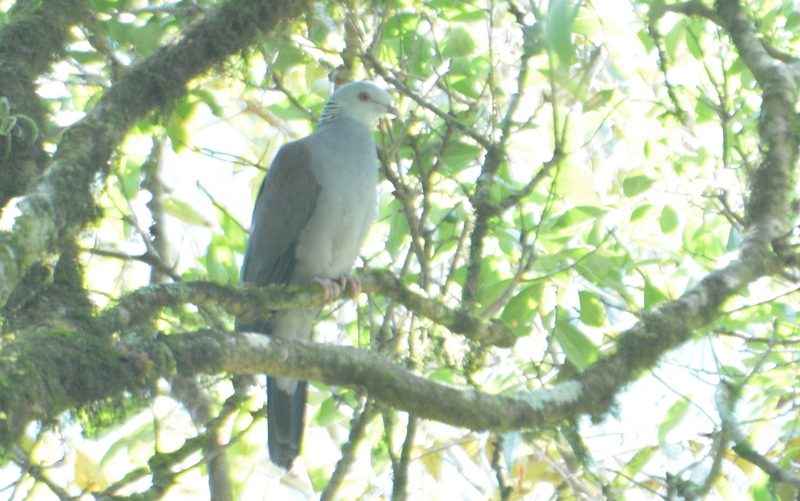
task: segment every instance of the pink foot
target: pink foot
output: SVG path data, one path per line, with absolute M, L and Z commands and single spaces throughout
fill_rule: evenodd
M 355 300 L 359 295 L 361 291 L 361 284 L 358 278 L 349 274 L 342 274 L 335 280 L 317 277 L 311 281 L 321 286 L 323 290 L 326 303 L 330 304 L 332 300 L 338 297 L 344 290 L 349 288 L 352 292 L 350 297 Z
M 347 286 L 352 290 L 351 297 L 353 299 L 357 299 L 360 294 L 361 290 L 361 285 L 360 280 L 356 277 L 352 275 L 348 274 L 344 274 L 339 277 L 339 282 L 342 286 L 343 291 Z
M 361 294 L 361 280 L 348 273 L 346 273 L 339 277 L 339 282 L 344 281 L 350 289 L 352 291 L 350 297 L 353 299 L 358 299 L 358 295 Z M 344 288 L 344 284 L 342 284 L 342 288 Z
M 329 279 L 319 278 L 315 278 L 311 281 L 321 286 L 323 288 L 325 303 L 330 304 L 334 298 L 339 296 L 342 288 L 339 283 Z

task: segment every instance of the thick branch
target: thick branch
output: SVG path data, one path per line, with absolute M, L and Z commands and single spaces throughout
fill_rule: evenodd
M 239 0 L 225 3 L 201 21 L 189 27 L 177 43 L 162 48 L 131 71 L 110 90 L 84 118 L 65 132 L 52 165 L 43 178 L 19 205 L 22 215 L 17 218 L 13 233 L 0 235 L 0 305 L 4 304 L 10 293 L 30 266 L 43 255 L 57 249 L 60 241 L 69 241 L 98 215 L 90 189 L 96 177 L 107 165 L 112 153 L 130 128 L 155 108 L 165 105 L 185 93 L 188 82 L 209 69 L 257 42 L 260 36 L 272 30 L 279 22 L 299 15 L 310 2 L 286 0 Z
M 266 319 L 272 310 L 321 307 L 325 305 L 324 295 L 318 291 L 321 287 L 314 285 L 304 288 L 274 285 L 262 288 L 237 288 L 222 286 L 207 282 L 165 284 L 144 287 L 123 297 L 118 304 L 102 313 L 95 322 L 95 331 L 108 334 L 128 329 L 146 322 L 161 312 L 164 307 L 177 307 L 188 303 L 200 306 L 217 307 L 247 323 Z M 359 274 L 363 292 L 380 294 L 391 298 L 404 305 L 407 309 L 430 319 L 455 333 L 462 334 L 475 341 L 503 347 L 512 346 L 516 339 L 515 335 L 498 320 L 486 322 L 459 310 L 454 310 L 437 301 L 426 297 L 403 286 L 398 279 L 389 273 Z
M 126 392 L 150 391 L 155 380 L 179 374 L 185 378 L 200 374 L 236 373 L 241 374 L 266 374 L 366 388 L 371 398 L 422 417 L 473 429 L 513 429 L 521 427 L 548 426 L 564 418 L 564 409 L 547 409 L 542 403 L 556 400 L 549 392 L 540 392 L 529 401 L 507 396 L 494 396 L 470 388 L 446 386 L 410 372 L 371 350 L 279 340 L 256 334 L 208 330 L 153 338 L 136 336 L 114 346 L 83 333 L 55 329 L 25 336 L 6 345 L 0 367 L 0 410 L 5 417 L 0 423 L 0 444 L 7 445 L 15 441 L 31 421 L 52 419 L 66 409 L 75 408 Z
M 763 92 L 763 99 L 759 129 L 764 157 L 753 177 L 753 185 L 747 209 L 748 222 L 753 226 L 750 231 L 763 232 L 765 239 L 771 240 L 786 232 L 791 211 L 790 204 L 791 191 L 789 187 L 793 185 L 793 173 L 797 158 L 798 143 L 796 134 L 798 122 L 794 111 L 797 103 L 797 89 L 789 67 L 776 62 L 767 52 L 754 33 L 748 17 L 736 0 L 719 0 L 716 6 L 743 61 L 754 75 Z
M 178 372 L 185 375 L 230 372 L 253 374 L 265 373 L 269 375 L 324 382 L 332 385 L 359 386 L 367 389 L 369 396 L 385 404 L 421 417 L 475 430 L 490 429 L 508 430 L 523 427 L 549 426 L 565 418 L 564 412 L 569 410 L 570 398 L 578 398 L 574 386 L 564 385 L 564 403 L 547 389 L 520 398 L 503 395 L 492 395 L 466 386 L 458 387 L 443 384 L 412 373 L 373 351 L 349 347 L 344 347 L 275 339 L 259 334 L 204 330 L 198 332 L 166 336 L 162 341 L 173 355 Z M 544 402 L 555 403 L 554 407 L 545 407 Z M 147 348 L 144 352 L 153 352 L 153 348 Z
M 23 336 L 4 347 L 4 354 L 10 354 L 0 361 L 0 390 L 0 409 L 8 418 L 0 423 L 0 444 L 14 441 L 31 420 L 51 418 L 63 410 L 128 391 L 149 387 L 156 378 L 177 372 L 183 376 L 224 373 L 265 374 L 322 382 L 331 385 L 358 386 L 366 388 L 371 398 L 419 417 L 476 430 L 502 430 L 549 427 L 584 414 L 599 416 L 607 412 L 619 390 L 654 366 L 664 352 L 686 341 L 694 328 L 706 324 L 715 318 L 722 303 L 752 278 L 758 256 L 747 254 L 727 267 L 709 275 L 697 287 L 680 298 L 645 316 L 634 328 L 622 334 L 615 353 L 600 360 L 575 378 L 549 389 L 494 396 L 472 388 L 445 385 L 407 371 L 373 351 L 273 339 L 257 334 L 209 330 L 165 336 L 158 340 L 135 337 L 115 347 L 82 334 L 57 332 Z M 204 284 L 211 289 L 245 296 L 264 293 L 270 289 L 246 291 Z M 159 285 L 152 290 L 172 291 L 189 284 Z M 304 300 L 323 300 L 309 295 Z M 17 377 L 28 378 L 23 385 Z
M 0 28 L 0 96 L 9 100 L 12 115 L 23 115 L 34 121 L 41 132 L 46 128 L 45 110 L 41 97 L 36 94 L 35 79 L 52 70 L 52 65 L 62 57 L 71 38 L 70 27 L 83 22 L 91 16 L 88 4 L 85 0 L 48 0 L 40 2 L 17 2 L 9 12 L 10 21 Z M 41 146 L 41 133 L 36 137 L 11 137 L 11 143 L 5 143 L 5 137 L 0 145 L 0 213 L 11 198 L 22 195 L 45 168 L 48 158 Z
M 760 129 L 764 157 L 752 180 L 752 190 L 746 214 L 751 226 L 739 250 L 739 257 L 724 268 L 714 271 L 679 299 L 662 306 L 657 312 L 645 314 L 642 321 L 620 336 L 616 352 L 602 359 L 575 379 L 594 391 L 587 391 L 587 397 L 594 401 L 592 408 L 603 409 L 611 405 L 615 393 L 638 377 L 644 371 L 654 367 L 661 355 L 688 340 L 693 329 L 707 325 L 715 319 L 725 301 L 759 277 L 779 272 L 781 266 L 772 250 L 771 242 L 788 230 L 789 202 L 793 187 L 792 175 L 796 161 L 797 141 L 792 132 L 799 128 L 794 111 L 797 99 L 797 92 L 787 68 L 770 59 L 757 39 L 735 0 L 720 0 L 717 5 L 718 12 L 728 27 L 738 50 L 764 90 Z

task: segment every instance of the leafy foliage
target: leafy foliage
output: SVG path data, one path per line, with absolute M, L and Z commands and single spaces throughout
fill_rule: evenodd
M 763 91 L 718 11 L 702 3 L 629 2 L 545 2 L 388 0 L 379 2 L 322 2 L 192 83 L 185 95 L 137 123 L 118 147 L 109 170 L 96 183 L 95 195 L 103 216 L 77 239 L 84 252 L 85 284 L 99 310 L 150 283 L 203 280 L 236 287 L 253 201 L 265 169 L 281 144 L 310 132 L 334 80 L 376 79 L 392 87 L 403 115 L 380 125 L 381 211 L 358 265 L 370 270 L 389 270 L 405 287 L 478 320 L 499 319 L 518 339 L 513 348 L 498 348 L 455 334 L 389 295 L 374 294 L 331 307 L 318 326 L 318 339 L 377 351 L 404 368 L 443 384 L 510 396 L 555 387 L 615 356 L 621 336 L 644 316 L 695 289 L 710 272 L 725 267 L 756 229 L 749 211 L 750 187 L 758 183 L 766 130 L 759 131 Z M 320 492 L 343 499 L 453 499 L 647 498 L 679 494 L 712 498 L 796 499 L 800 484 L 758 464 L 758 457 L 791 474 L 800 455 L 797 436 L 797 291 L 787 272 L 769 272 L 696 323 L 690 340 L 662 357 L 660 365 L 616 391 L 614 410 L 549 429 L 462 430 L 383 406 L 362 390 L 312 382 L 302 487 L 280 483 L 282 471 L 264 464 L 264 392 L 235 393 L 233 376 L 210 375 L 198 385 L 206 399 L 195 407 L 174 379 L 163 383 L 150 408 L 95 439 L 82 439 L 72 419 L 29 429 L 5 468 L 20 478 L 12 498 L 88 493 L 129 495 L 169 477 L 165 499 L 205 497 L 209 478 L 199 446 L 192 449 L 190 438 L 224 439 L 232 492 L 240 499 Z M 167 3 L 94 0 L 91 19 L 76 29 L 63 58 L 39 83 L 38 95 L 49 100 L 51 124 L 26 125 L 50 150 L 63 149 L 61 128 L 90 112 L 117 81 L 187 33 L 193 23 L 220 8 L 214 0 Z M 743 5 L 775 61 L 795 60 L 790 51 L 800 33 L 800 18 L 788 1 Z M 166 306 L 146 330 L 167 335 L 209 327 L 234 329 L 235 319 L 215 307 Z M 336 463 L 342 454 L 356 458 L 338 481 Z M 4 131 L 15 132 L 11 117 L 28 118 L 4 108 Z M 2 18 L 14 18 L 6 1 Z M 743 444 L 755 444 L 756 460 Z

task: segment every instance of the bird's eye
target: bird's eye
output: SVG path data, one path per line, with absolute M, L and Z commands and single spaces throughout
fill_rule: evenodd
M 363 92 L 358 95 L 358 99 L 364 102 L 370 101 L 372 99 L 371 98 L 370 94 L 366 92 Z

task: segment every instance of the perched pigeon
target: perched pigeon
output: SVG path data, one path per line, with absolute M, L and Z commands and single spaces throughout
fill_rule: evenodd
M 241 281 L 258 285 L 279 284 L 303 285 L 315 282 L 323 286 L 328 301 L 339 291 L 336 282 L 350 284 L 356 295 L 360 287 L 356 279 L 346 274 L 352 267 L 377 212 L 378 162 L 373 132 L 379 116 L 395 112 L 390 94 L 370 82 L 356 82 L 344 86 L 332 94 L 324 109 L 318 128 L 313 134 L 285 145 L 279 151 L 261 186 L 254 209 L 250 236 L 241 271 Z M 288 470 L 299 453 L 303 435 L 307 382 L 269 376 L 267 384 L 268 412 L 268 445 L 271 461 Z M 314 321 L 321 309 L 277 311 L 267 322 L 236 326 L 240 331 L 259 332 L 282 338 L 311 340 Z

